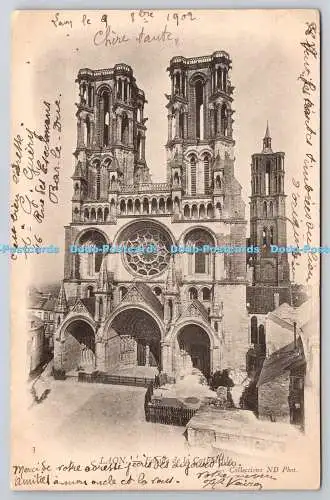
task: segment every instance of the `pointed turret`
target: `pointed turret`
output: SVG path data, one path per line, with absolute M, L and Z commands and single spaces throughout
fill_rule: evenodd
M 263 153 L 272 153 L 271 140 L 272 140 L 270 135 L 269 124 L 267 120 L 267 123 L 265 135 L 263 141 Z
M 54 312 L 61 313 L 66 313 L 68 309 L 68 307 L 66 295 L 64 286 L 64 282 L 62 280 L 61 286 L 58 297 L 56 303 L 55 307 Z
M 173 254 L 170 260 L 168 272 L 166 282 L 166 293 L 169 294 L 178 294 L 179 292 L 178 282 L 175 270 L 174 258 Z
M 108 273 L 107 266 L 106 256 L 104 256 L 101 264 L 97 285 L 97 290 L 107 292 L 109 289 L 109 277 Z

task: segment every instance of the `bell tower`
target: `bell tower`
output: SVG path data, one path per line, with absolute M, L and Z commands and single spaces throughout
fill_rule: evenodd
M 253 259 L 253 285 L 272 285 L 277 286 L 286 285 L 290 283 L 288 257 L 287 253 L 271 253 L 271 245 L 287 246 L 285 202 L 286 196 L 284 190 L 284 152 L 273 152 L 272 143 L 268 122 L 263 140 L 263 148 L 261 153 L 252 154 L 251 177 L 250 216 L 251 244 L 260 248 L 260 252 Z

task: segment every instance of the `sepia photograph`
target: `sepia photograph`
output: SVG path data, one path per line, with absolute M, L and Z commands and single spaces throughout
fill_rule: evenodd
M 320 24 L 317 10 L 139 10 L 109 11 L 15 11 L 12 16 L 11 89 L 11 164 L 10 243 L 0 248 L 11 262 L 11 485 L 14 490 L 248 490 L 319 489 L 320 483 L 320 257 L 330 252 L 320 241 Z

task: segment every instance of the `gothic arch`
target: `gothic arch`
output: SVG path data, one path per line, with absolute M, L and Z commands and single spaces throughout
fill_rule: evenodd
M 210 348 L 213 349 L 215 345 L 217 345 L 218 341 L 213 330 L 210 325 L 205 322 L 202 318 L 195 317 L 190 319 L 186 318 L 179 322 L 175 324 L 173 328 L 167 335 L 165 339 L 172 344 L 177 340 L 178 335 L 183 328 L 190 325 L 194 325 L 198 326 L 203 329 L 208 336 L 210 341 Z

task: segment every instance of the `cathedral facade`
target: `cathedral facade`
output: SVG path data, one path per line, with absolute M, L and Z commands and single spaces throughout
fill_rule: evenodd
M 54 368 L 66 373 L 78 370 L 92 370 L 115 374 L 126 368 L 153 367 L 173 378 L 188 366 L 196 367 L 207 376 L 222 368 L 245 368 L 245 358 L 249 343 L 248 316 L 246 306 L 246 254 L 172 253 L 171 246 L 246 246 L 246 230 L 245 209 L 240 186 L 234 175 L 233 102 L 233 87 L 230 80 L 231 60 L 227 52 L 219 51 L 209 56 L 186 58 L 180 56 L 172 58 L 168 69 L 170 80 L 166 109 L 168 122 L 167 163 L 164 167 L 164 183 L 153 183 L 145 157 L 146 129 L 145 94 L 138 86 L 131 67 L 125 64 L 118 64 L 109 69 L 81 69 L 78 74 L 79 100 L 77 104 L 77 146 L 75 152 L 76 163 L 73 175 L 72 219 L 65 229 L 65 259 L 64 278 L 55 309 Z M 134 254 L 126 253 L 77 253 L 69 251 L 72 245 L 77 247 L 90 246 L 156 246 L 158 252 Z

